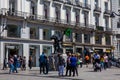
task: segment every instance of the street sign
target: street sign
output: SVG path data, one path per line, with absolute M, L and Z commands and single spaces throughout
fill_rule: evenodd
M 68 36 L 70 36 L 72 31 L 70 30 L 72 29 L 68 28 L 65 30 L 65 35 Z

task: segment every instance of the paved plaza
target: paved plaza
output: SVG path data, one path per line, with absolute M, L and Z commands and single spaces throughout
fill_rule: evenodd
M 71 77 L 60 77 L 58 76 L 58 72 L 56 71 L 50 71 L 48 75 L 39 74 L 39 69 L 36 69 L 24 71 L 19 70 L 19 73 L 8 74 L 8 70 L 5 71 L 1 70 L 0 73 L 0 80 L 120 80 L 120 69 L 118 68 L 113 67 L 109 69 L 105 70 L 104 70 L 101 72 L 93 72 L 92 66 L 89 66 L 87 69 L 85 66 L 82 68 L 77 69 L 79 70 L 79 76 Z

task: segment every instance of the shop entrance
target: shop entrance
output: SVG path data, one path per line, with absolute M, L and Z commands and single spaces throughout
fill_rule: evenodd
M 32 62 L 33 62 L 32 66 L 34 67 L 38 67 L 39 65 L 39 54 L 40 56 L 39 46 L 37 46 L 31 45 L 30 48 L 29 57 L 32 57 Z
M 18 49 L 8 49 L 8 54 L 9 52 L 8 57 L 16 55 L 18 55 Z
M 15 55 L 19 56 L 23 56 L 23 52 L 22 45 L 20 44 L 5 44 L 5 50 L 4 59 L 5 57 L 8 61 L 9 59 L 9 58 L 14 56 Z

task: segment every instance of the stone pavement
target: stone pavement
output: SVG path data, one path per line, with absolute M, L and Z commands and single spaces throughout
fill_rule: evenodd
M 21 71 L 20 69 L 19 73 L 8 74 L 8 70 L 5 71 L 1 70 L 0 71 L 0 80 L 120 80 L 120 68 L 115 68 L 113 67 L 109 69 L 105 70 L 104 70 L 101 72 L 94 72 L 92 68 L 92 66 L 90 66 L 87 68 L 84 66 L 83 68 L 79 68 L 78 70 L 79 72 L 79 76 L 71 77 L 60 77 L 58 76 L 58 72 L 56 71 L 50 71 L 48 75 L 40 74 L 39 73 L 39 69 L 32 69 L 34 70 Z

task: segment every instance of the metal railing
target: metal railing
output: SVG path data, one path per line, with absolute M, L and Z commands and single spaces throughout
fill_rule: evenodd
M 86 3 L 83 3 L 83 8 L 91 10 L 89 9 L 91 9 L 91 5 Z
M 50 22 L 47 24 L 52 23 L 58 23 L 64 25 L 72 26 L 76 26 L 80 28 L 82 27 L 82 28 L 86 27 L 84 28 L 90 28 L 95 29 L 95 26 L 91 24 L 84 25 L 86 24 L 83 23 L 69 20 L 68 23 L 66 19 L 58 19 L 55 17 L 46 16 L 48 17 L 46 19 L 44 15 L 40 15 L 29 13 L 18 11 L 16 10 L 12 12 L 8 10 L 10 9 L 6 9 L 4 8 L 0 10 L 0 14 L 8 16 L 22 17 L 25 19 L 32 20 L 45 21 Z
M 26 13 L 21 11 L 14 10 L 3 8 L 2 8 L 0 12 L 1 12 L 2 15 L 13 16 L 21 17 L 25 17 L 26 15 Z

